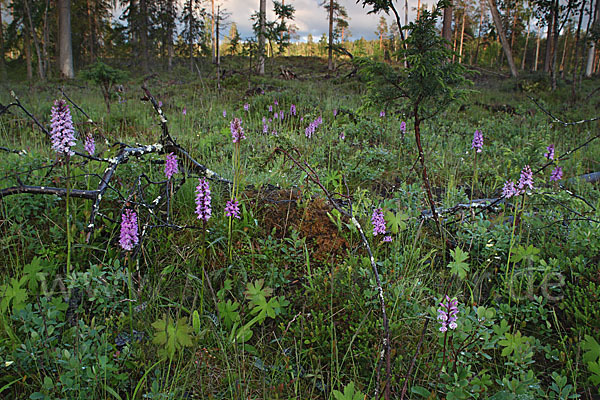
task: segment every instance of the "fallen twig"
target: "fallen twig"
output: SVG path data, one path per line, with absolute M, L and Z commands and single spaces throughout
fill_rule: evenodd
M 317 185 L 322 191 L 332 206 L 343 215 L 350 219 L 354 227 L 358 230 L 360 237 L 369 257 L 373 273 L 375 278 L 382 317 L 383 327 L 382 349 L 378 358 L 377 373 L 377 382 L 375 390 L 375 398 L 379 399 L 379 390 L 381 383 L 380 372 L 381 366 L 385 360 L 386 368 L 386 377 L 383 395 L 386 400 L 390 399 L 391 358 L 390 355 L 390 331 L 385 302 L 384 294 L 377 266 L 371 248 L 361 225 L 353 214 L 351 199 L 349 195 L 344 195 L 336 193 L 335 195 L 342 197 L 348 202 L 350 211 L 345 210 L 334 197 L 322 184 L 317 174 L 311 166 L 305 162 L 302 163 L 285 150 L 277 147 L 273 152 L 280 152 L 291 161 L 306 174 L 308 179 Z

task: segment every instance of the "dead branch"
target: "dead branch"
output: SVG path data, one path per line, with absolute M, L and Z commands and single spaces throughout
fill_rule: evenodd
M 375 398 L 378 399 L 381 382 L 380 372 L 381 366 L 385 360 L 386 368 L 386 376 L 384 390 L 384 399 L 389 400 L 390 396 L 391 363 L 390 348 L 390 332 L 389 323 L 386 310 L 385 299 L 380 277 L 373 253 L 361 225 L 353 214 L 351 199 L 349 195 L 344 195 L 337 193 L 331 194 L 323 185 L 320 180 L 318 175 L 310 165 L 306 162 L 301 163 L 288 152 L 282 148 L 277 148 L 273 151 L 281 153 L 290 160 L 307 175 L 307 179 L 313 182 L 319 187 L 326 197 L 331 205 L 339 212 L 350 219 L 354 227 L 358 230 L 363 244 L 369 257 L 373 273 L 376 283 L 376 287 L 378 294 L 383 325 L 382 349 L 378 358 L 377 373 L 377 382 L 375 390 Z M 347 201 L 349 206 L 349 212 L 340 205 L 340 201 L 336 200 L 334 196 L 340 197 Z
M 528 95 L 526 96 L 532 101 L 533 101 L 536 106 L 543 112 L 551 118 L 552 118 L 552 122 L 560 124 L 564 126 L 578 125 L 595 121 L 600 120 L 600 116 L 598 116 L 593 118 L 576 121 L 570 122 L 566 122 L 560 119 L 555 116 L 549 111 L 544 108 L 532 97 Z
M 101 177 L 98 187 L 93 190 L 70 189 L 69 194 L 74 197 L 94 201 L 87 226 L 87 240 L 88 242 L 95 227 L 95 220 L 100 211 L 100 206 L 107 189 L 112 188 L 110 184 L 116 173 L 118 166 L 126 163 L 133 157 L 137 158 L 154 153 L 173 152 L 183 161 L 182 165 L 186 174 L 194 173 L 212 180 L 230 185 L 230 181 L 222 177 L 197 161 L 183 148 L 177 144 L 168 131 L 167 120 L 162 110 L 148 89 L 143 85 L 142 90 L 159 115 L 162 132 L 160 143 L 148 145 L 137 145 L 133 146 L 122 143 L 112 144 L 120 147 L 116 156 L 111 158 L 101 158 L 75 151 L 76 155 L 88 160 L 93 160 L 108 164 Z M 32 194 L 53 195 L 64 196 L 68 193 L 66 188 L 27 185 L 21 182 L 18 171 L 15 175 L 19 186 L 5 188 L 0 190 L 0 198 L 11 195 L 27 193 Z M 15 93 L 11 91 L 11 94 L 15 101 L 2 108 L 0 114 L 7 112 L 10 107 L 16 107 L 22 110 L 46 136 L 50 139 L 51 133 L 41 122 L 22 105 Z M 160 195 L 149 204 L 143 203 L 143 190 L 140 183 L 137 187 L 137 193 L 142 199 L 141 205 L 154 215 L 154 210 L 166 198 L 167 210 L 170 206 L 168 194 Z M 63 96 L 88 119 L 89 124 L 93 122 L 87 113 L 68 97 L 66 93 L 61 89 Z M 146 224 L 151 228 L 156 227 L 170 227 L 174 229 L 182 228 L 172 224 L 168 222 L 151 225 Z M 1 150 L 19 154 L 24 152 L 2 147 Z M 178 190 L 185 181 L 185 176 L 173 190 Z M 142 174 L 138 178 L 138 183 L 146 175 Z M 113 189 L 118 193 L 122 200 L 126 200 L 119 192 Z M 164 184 L 165 182 L 152 183 L 153 184 Z

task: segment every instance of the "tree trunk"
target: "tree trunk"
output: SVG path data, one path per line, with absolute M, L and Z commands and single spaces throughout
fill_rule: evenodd
M 4 57 L 4 44 L 3 31 L 2 26 L 3 28 L 2 15 L 2 1 L 0 1 L 0 78 L 2 81 L 6 81 L 6 69 Z
M 190 68 L 190 72 L 194 73 L 193 72 L 194 57 L 193 56 L 193 7 L 192 0 L 188 0 L 188 13 L 189 17 L 188 19 L 189 39 L 188 37 L 189 45 L 189 50 Z
M 146 72 L 148 71 L 149 52 L 148 51 L 148 5 L 147 0 L 140 0 L 140 10 L 139 14 L 140 22 L 139 26 L 140 32 L 139 31 L 141 49 L 142 53 L 141 58 L 141 63 L 143 71 Z
M 453 63 L 455 60 L 455 54 L 457 46 L 458 34 L 458 14 L 455 14 L 455 25 L 453 42 L 452 49 L 453 53 L 452 58 Z
M 561 79 L 564 79 L 566 66 L 565 64 L 566 60 L 566 56 L 568 48 L 568 34 L 570 31 L 570 29 L 565 29 L 564 40 L 563 52 L 561 58 L 559 69 L 561 72 Z
M 541 26 L 538 30 L 538 34 L 536 44 L 535 60 L 534 64 L 533 71 L 537 71 L 538 69 L 539 53 L 541 41 L 542 30 Z
M 592 41 L 588 50 L 587 61 L 585 73 L 585 77 L 591 77 L 593 70 L 595 54 L 596 41 Z M 600 0 L 597 0 L 596 2 L 594 14 L 594 21 L 592 25 L 592 31 L 597 27 L 599 23 L 600 7 Z
M 518 75 L 517 71 L 512 55 L 510 47 L 505 35 L 499 13 L 496 5 L 495 0 L 488 0 L 488 1 L 496 29 L 501 42 L 502 46 L 510 67 L 511 75 L 516 78 Z
M 91 0 L 87 0 L 86 4 L 87 8 L 88 26 L 90 30 L 89 34 L 88 35 L 88 40 L 89 62 L 93 62 L 95 58 L 94 49 L 94 42 L 93 27 L 92 16 L 93 12 L 91 2 Z
M 408 25 L 408 11 L 409 13 L 408 6 L 408 0 L 405 0 L 405 25 Z M 403 28 L 399 26 L 399 29 Z M 445 14 L 445 9 L 444 12 Z
M 418 0 L 417 10 L 417 14 L 416 19 L 418 20 L 420 18 L 421 6 L 421 0 Z
M 218 6 L 217 11 L 217 18 L 215 24 L 216 25 L 215 40 L 214 46 L 215 52 L 216 69 L 217 81 L 217 87 L 220 91 L 221 88 L 220 83 L 220 68 L 219 45 L 219 24 L 220 10 L 220 6 Z
M 29 29 L 25 26 L 23 29 L 24 33 L 24 48 L 26 60 L 27 79 L 30 81 L 33 79 L 32 62 L 31 49 L 31 45 L 30 41 L 31 41 Z
M 444 9 L 443 14 L 443 16 L 442 37 L 448 41 L 448 46 L 450 45 L 449 44 L 452 40 L 452 19 L 453 9 L 451 5 L 450 5 Z
M 172 69 L 174 54 L 174 45 L 173 41 L 175 20 L 174 22 L 175 15 L 174 2 L 176 0 L 168 0 L 168 8 L 169 16 L 167 32 L 167 43 L 168 71 L 171 71 Z
M 552 6 L 550 15 L 548 19 L 547 36 L 545 57 L 544 62 L 544 72 L 550 72 L 552 60 L 552 54 L 554 34 L 554 22 L 555 18 L 554 7 Z
M 574 103 L 576 99 L 576 92 L 577 72 L 579 61 L 579 42 L 584 13 L 586 4 L 586 0 L 583 0 L 579 15 L 578 26 L 576 32 L 574 48 L 573 67 L 572 81 L 571 90 L 571 94 L 572 102 Z
M 71 0 L 58 0 L 59 22 L 59 60 L 60 72 L 63 77 L 70 79 L 74 78 L 73 56 L 72 51 L 71 20 Z
M 214 0 L 211 0 L 211 40 L 212 58 L 212 62 L 216 64 L 216 55 L 215 34 L 215 4 Z
M 462 59 L 463 45 L 464 37 L 465 19 L 466 13 L 467 12 L 463 11 L 462 21 L 461 32 L 460 42 L 459 53 L 459 63 L 462 63 Z
M 24 4 L 27 18 L 29 25 L 29 31 L 33 39 L 34 45 L 36 52 L 38 64 L 38 74 L 40 79 L 44 81 L 45 77 L 43 66 L 43 59 L 37 35 L 34 28 L 31 15 L 29 4 L 29 0 L 25 0 Z
M 521 70 L 525 70 L 526 60 L 527 52 L 528 48 L 528 44 L 530 33 L 530 29 L 531 21 L 529 17 L 528 20 L 526 39 L 523 54 L 521 66 Z
M 333 63 L 333 24 L 334 4 L 334 0 L 330 0 L 329 9 L 329 31 L 328 46 L 329 44 L 328 53 L 328 71 L 332 72 L 334 68 Z
M 484 4 L 486 4 L 482 1 L 480 1 L 480 19 L 478 32 L 477 43 L 474 58 L 474 62 L 477 66 L 478 62 L 478 58 L 479 50 L 481 42 L 481 34 L 484 15 Z
M 50 0 L 46 0 L 46 4 L 44 13 L 43 24 L 43 40 L 42 44 L 43 64 L 43 68 L 47 77 L 51 76 L 50 75 L 50 57 L 47 50 L 49 43 L 49 26 L 48 13 L 50 5 Z
M 516 26 L 518 14 L 518 4 L 515 5 L 515 6 L 513 22 L 511 29 L 511 41 L 510 45 L 511 51 L 514 50 L 514 45 L 516 34 Z
M 137 13 L 138 15 L 137 8 L 137 0 L 129 0 L 129 13 L 128 17 L 129 33 L 129 40 L 135 52 L 137 52 L 137 42 L 138 38 L 137 33 L 138 20 Z
M 552 50 L 552 63 L 551 74 L 552 90 L 556 90 L 557 84 L 557 74 L 558 44 L 560 30 L 559 25 L 559 0 L 554 1 L 555 12 L 554 25 L 553 32 L 554 34 Z
M 260 28 L 258 44 L 258 54 L 257 73 L 261 76 L 265 74 L 265 44 L 266 22 L 266 0 L 260 0 L 259 19 L 259 26 Z

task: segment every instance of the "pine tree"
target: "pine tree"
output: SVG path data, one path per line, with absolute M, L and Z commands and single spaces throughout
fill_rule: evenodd
M 241 37 L 237 29 L 237 25 L 233 22 L 231 25 L 229 34 L 228 38 L 229 42 L 229 54 L 234 55 L 238 54 L 238 49 L 240 45 Z
M 383 40 L 384 36 L 388 33 L 389 29 L 388 28 L 387 22 L 384 16 L 380 16 L 379 22 L 375 33 L 379 38 L 379 49 L 382 50 L 383 48 Z
M 204 22 L 203 18 L 207 15 L 204 9 L 200 7 L 200 0 L 186 0 L 184 4 L 183 11 L 180 20 L 184 25 L 184 29 L 182 33 L 183 38 L 188 47 L 188 51 L 190 63 L 190 71 L 193 71 L 194 55 L 194 50 L 195 44 L 204 28 Z

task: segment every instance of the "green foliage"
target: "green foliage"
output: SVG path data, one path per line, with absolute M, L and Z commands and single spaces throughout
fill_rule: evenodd
M 508 260 L 516 198 L 484 208 L 445 214 L 444 228 L 456 247 L 447 261 L 444 247 L 423 218 L 423 187 L 415 179 L 415 138 L 399 134 L 399 121 L 413 121 L 410 98 L 388 99 L 402 93 L 388 80 L 434 97 L 455 96 L 437 85 L 417 87 L 420 70 L 403 69 L 403 58 L 378 67 L 387 71 L 381 82 L 376 114 L 360 100 L 368 88 L 357 79 L 284 81 L 265 78 L 256 83 L 268 93 L 241 95 L 247 88 L 248 78 L 235 72 L 217 93 L 180 66 L 164 86 L 155 81 L 153 93 L 164 102 L 170 129 L 190 155 L 220 174 L 231 179 L 230 116 L 243 116 L 248 139 L 242 145 L 244 175 L 239 192 L 244 218 L 233 223 L 232 256 L 227 256 L 227 221 L 221 210 L 229 188 L 211 183 L 214 215 L 204 227 L 194 214 L 195 179 L 187 179 L 170 200 L 169 223 L 184 229 L 165 228 L 166 203 L 158 203 L 151 216 L 142 206 L 164 192 L 163 155 L 133 157 L 120 165 L 103 200 L 94 233 L 86 240 L 85 230 L 91 208 L 89 200 L 73 199 L 72 219 L 76 236 L 72 276 L 64 277 L 64 197 L 23 194 L 3 197 L 0 207 L 0 257 L 3 268 L 0 281 L 0 395 L 9 398 L 290 398 L 367 398 L 374 392 L 374 361 L 381 345 L 381 312 L 375 280 L 356 228 L 346 216 L 328 206 L 319 189 L 273 148 L 298 149 L 291 153 L 310 165 L 344 208 L 352 199 L 352 211 L 367 232 L 373 207 L 382 207 L 393 242 L 373 245 L 393 340 L 392 391 L 399 394 L 410 358 L 420 341 L 423 321 L 430 318 L 408 393 L 408 398 L 559 399 L 596 391 L 598 376 L 599 289 L 597 262 L 600 238 L 597 227 L 600 193 L 596 185 L 565 180 L 564 187 L 547 183 L 547 170 L 536 175 L 536 187 L 542 194 L 528 198 L 518 217 L 510 259 L 516 285 L 507 294 L 503 272 Z M 544 165 L 543 149 L 553 142 L 561 155 L 589 136 L 588 125 L 551 126 L 513 86 L 485 77 L 477 82 L 482 91 L 422 125 L 436 206 L 450 209 L 474 196 L 497 197 L 505 180 L 515 179 L 524 163 L 536 170 Z M 46 139 L 19 118 L 7 113 L 0 115 L 1 146 L 27 149 L 28 155 L 4 154 L 2 188 L 26 184 L 64 186 L 63 172 L 56 167 Z M 121 143 L 152 143 L 161 135 L 152 111 L 133 89 L 109 118 L 79 128 Z M 119 213 L 126 201 L 137 206 L 148 230 L 137 257 L 125 259 L 118 249 Z M 568 177 L 594 170 L 600 147 L 596 140 L 559 163 Z M 72 161 L 72 188 L 95 188 L 107 163 Z M 444 292 L 459 302 L 457 328 L 440 333 L 434 297 Z M 552 112 L 574 121 L 584 117 L 594 106 L 583 102 L 573 109 L 565 109 L 566 90 L 559 97 L 540 99 Z M 32 105 L 32 114 L 44 118 L 49 114 L 51 93 L 34 84 L 33 96 L 24 87 L 21 100 Z M 102 112 L 102 99 L 91 91 L 73 86 L 68 94 L 92 116 Z M 478 188 L 470 188 L 473 164 L 469 143 L 476 127 L 485 134 L 484 156 L 477 158 Z M 283 121 L 269 122 L 279 136 L 262 135 L 262 117 L 270 105 L 287 113 Z M 284 65 L 306 77 L 319 70 L 318 61 L 288 58 Z M 311 140 L 301 134 L 307 123 L 320 115 L 324 122 Z M 224 57 L 223 70 L 246 70 L 247 60 Z M 515 107 L 516 115 L 491 110 L 498 102 Z M 434 100 L 422 104 L 425 118 L 438 109 Z M 212 73 L 209 61 L 198 66 L 202 75 Z M 102 146 L 108 159 L 120 148 Z M 298 116 L 289 116 L 289 104 L 296 104 Z M 131 267 L 131 285 L 127 278 L 126 261 Z M 417 60 L 414 66 L 436 65 Z M 12 101 L 0 92 L 3 105 Z M 246 100 L 251 110 L 241 111 Z M 376 115 L 384 107 L 386 118 Z
M 355 59 L 360 73 L 367 83 L 367 105 L 383 104 L 388 108 L 399 108 L 412 113 L 421 120 L 429 118 L 445 109 L 449 104 L 463 96 L 466 92 L 462 86 L 468 83 L 464 76 L 466 69 L 461 64 L 452 62 L 452 52 L 447 43 L 439 34 L 436 27 L 436 22 L 444 3 L 440 2 L 432 13 L 424 9 L 419 19 L 407 26 L 409 34 L 399 52 L 399 58 L 407 61 L 408 69 L 395 69 L 389 64 L 362 58 Z M 388 11 L 389 1 L 381 1 L 364 1 L 363 3 L 373 5 L 373 13 L 379 10 Z
M 176 322 L 167 316 L 164 316 L 151 324 L 155 331 L 152 342 L 162 347 L 159 352 L 168 358 L 172 359 L 177 351 L 181 350 L 185 347 L 189 347 L 193 344 L 191 335 L 193 331 L 192 327 L 188 325 L 186 318 L 179 318 Z
M 114 85 L 127 79 L 129 75 L 125 71 L 113 68 L 102 62 L 99 61 L 91 65 L 86 69 L 82 70 L 80 74 L 83 79 L 93 82 L 99 86 L 102 92 L 107 110 L 110 114 L 110 107 L 111 91 Z
M 80 72 L 82 78 L 92 82 L 108 90 L 115 84 L 122 82 L 128 79 L 128 73 L 122 70 L 110 67 L 110 66 L 100 61 L 98 61 Z
M 464 252 L 460 247 L 456 247 L 454 250 L 450 250 L 451 258 L 452 256 L 453 261 L 448 264 L 448 268 L 450 269 L 451 273 L 457 275 L 461 279 L 465 279 L 469 270 L 469 264 L 465 262 L 468 258 L 468 253 Z
M 596 339 L 591 336 L 586 335 L 583 342 L 581 346 L 585 352 L 583 356 L 583 360 L 586 364 L 588 368 L 590 375 L 590 379 L 595 386 L 600 386 L 600 345 Z
M 343 393 L 337 390 L 333 390 L 333 395 L 336 400 L 363 400 L 367 397 L 359 390 L 355 389 L 354 381 L 350 383 L 344 387 L 344 391 Z
M 409 216 L 403 212 L 399 212 L 393 213 L 392 211 L 388 210 L 385 215 L 385 219 L 387 223 L 387 227 L 390 232 L 394 234 L 397 234 L 405 229 L 406 229 L 407 225 L 406 221 L 409 221 Z

